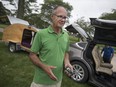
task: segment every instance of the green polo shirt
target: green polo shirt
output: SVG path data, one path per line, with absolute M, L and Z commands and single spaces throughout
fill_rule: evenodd
M 31 49 L 31 51 L 35 53 L 39 53 L 39 57 L 41 61 L 45 64 L 53 66 L 57 66 L 55 67 L 57 68 L 53 69 L 53 72 L 58 79 L 58 81 L 55 81 L 50 78 L 41 68 L 35 66 L 35 73 L 33 81 L 36 83 L 49 85 L 54 84 L 55 84 L 60 81 L 62 80 L 62 75 L 64 56 L 65 52 L 67 52 L 69 47 L 69 37 L 66 31 L 62 29 L 62 32 L 60 34 L 56 34 L 53 30 L 51 26 L 48 27 L 48 28 L 38 31 L 36 35 L 33 43 Z

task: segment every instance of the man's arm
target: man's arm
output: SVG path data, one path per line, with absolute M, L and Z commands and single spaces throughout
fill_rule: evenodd
M 34 63 L 33 64 L 37 66 L 38 67 L 39 67 L 45 71 L 49 76 L 52 80 L 57 80 L 57 77 L 53 74 L 52 69 L 57 68 L 54 66 L 49 66 L 41 62 L 38 56 L 37 55 L 37 54 L 31 52 L 29 55 L 30 60 Z
M 112 47 L 112 52 L 111 59 L 114 55 L 114 49 Z
M 71 64 L 70 65 L 69 54 L 70 53 L 66 52 L 64 58 L 64 66 L 65 68 L 69 67 L 73 72 L 73 68 Z

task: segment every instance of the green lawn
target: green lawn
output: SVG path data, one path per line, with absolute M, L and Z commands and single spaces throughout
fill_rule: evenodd
M 0 23 L 0 28 L 4 28 L 8 26 L 9 25 L 1 24 Z
M 2 40 L 2 37 L 3 33 L 1 31 L 0 33 L 0 40 Z
M 32 81 L 32 80 L 34 73 L 34 67 L 32 63 L 30 61 L 28 57 L 28 53 L 22 51 L 20 52 L 14 53 L 10 53 L 8 50 L 7 46 L 4 45 L 4 43 L 0 43 L 0 87 L 29 87 Z M 87 84 L 80 84 L 75 82 L 70 79 L 65 75 L 64 74 L 62 85 L 62 87 L 93 87 Z

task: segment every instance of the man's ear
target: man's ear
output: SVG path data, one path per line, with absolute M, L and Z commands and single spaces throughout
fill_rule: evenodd
M 51 19 L 53 16 L 54 15 L 51 15 Z
M 53 15 L 51 15 L 51 19 L 53 19 Z

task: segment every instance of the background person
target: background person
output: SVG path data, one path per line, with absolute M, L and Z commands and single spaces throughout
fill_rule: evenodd
M 59 6 L 53 9 L 55 10 L 52 11 L 51 20 L 52 18 L 52 23 L 48 28 L 38 31 L 34 39 L 34 41 L 32 45 L 30 54 L 29 56 L 31 60 L 35 66 L 35 73 L 31 87 L 60 87 L 61 85 L 62 78 L 63 72 L 63 64 L 64 66 L 64 67 L 68 67 L 72 69 L 72 67 L 69 61 L 69 57 L 68 53 L 69 47 L 69 38 L 68 33 L 64 30 L 62 28 L 64 25 L 66 21 L 67 16 L 67 12 L 65 8 L 61 6 Z M 39 56 L 36 55 L 39 53 Z
M 111 63 L 111 61 L 114 55 L 114 49 L 110 46 L 105 45 L 103 49 L 102 50 L 103 59 L 105 63 Z

